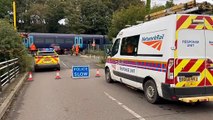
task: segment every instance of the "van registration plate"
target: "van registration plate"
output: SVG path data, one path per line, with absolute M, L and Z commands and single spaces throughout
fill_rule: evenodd
M 198 76 L 194 76 L 190 77 L 181 76 L 180 78 L 179 76 L 179 82 L 185 82 L 185 87 L 188 87 L 196 85 L 199 80 L 199 77 Z
M 190 77 L 181 76 L 180 78 L 179 76 L 179 82 L 193 82 L 191 81 L 196 82 L 198 81 L 198 76 L 194 76 Z

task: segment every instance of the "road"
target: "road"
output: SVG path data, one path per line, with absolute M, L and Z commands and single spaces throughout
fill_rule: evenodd
M 194 105 L 175 102 L 164 101 L 163 103 L 156 105 L 151 104 L 146 101 L 143 92 L 132 88 L 120 83 L 116 83 L 110 84 L 106 83 L 104 79 L 104 72 L 102 68 L 100 71 L 101 77 L 97 78 L 95 76 L 97 67 L 96 65 L 97 59 L 93 59 L 73 56 L 60 56 L 61 60 L 61 68 L 60 75 L 63 79 L 55 80 L 55 71 L 47 70 L 33 73 L 33 77 L 34 81 L 30 82 L 26 82 L 16 99 L 9 110 L 5 120 L 202 120 L 212 120 L 213 116 L 213 103 L 205 103 Z M 89 79 L 72 79 L 71 76 L 71 69 L 70 69 L 72 65 L 90 65 L 91 69 L 91 74 Z

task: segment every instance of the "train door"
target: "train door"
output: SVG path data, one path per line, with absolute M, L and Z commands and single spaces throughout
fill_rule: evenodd
M 79 45 L 80 48 L 84 47 L 83 46 L 83 38 L 81 37 L 75 37 L 74 42 L 75 47 L 77 45 Z
M 80 49 L 81 48 L 83 47 L 83 38 L 82 37 L 78 37 Z
M 74 45 L 75 47 L 78 43 L 78 37 L 75 37 L 74 40 Z
M 28 48 L 34 43 L 33 36 L 29 36 L 28 43 Z
M 28 39 L 26 38 L 21 38 L 23 39 L 23 43 L 26 48 L 28 48 Z

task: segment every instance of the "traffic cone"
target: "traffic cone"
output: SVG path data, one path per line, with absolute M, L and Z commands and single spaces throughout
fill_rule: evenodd
M 56 75 L 55 79 L 61 79 L 61 78 L 59 74 L 59 70 L 56 71 Z
M 96 77 L 100 77 L 99 69 L 97 69 L 96 74 L 95 78 Z
M 32 74 L 32 72 L 29 72 L 28 82 L 29 81 L 33 81 Z

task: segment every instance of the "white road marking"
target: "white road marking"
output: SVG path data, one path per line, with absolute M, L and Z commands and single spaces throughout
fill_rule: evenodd
M 69 68 L 62 60 L 61 62 L 65 67 Z
M 117 100 L 106 92 L 103 93 L 110 98 L 112 100 L 116 102 L 116 103 L 127 111 L 139 120 L 144 120 L 146 119 L 142 117 L 138 114 L 132 110 L 122 103 Z

